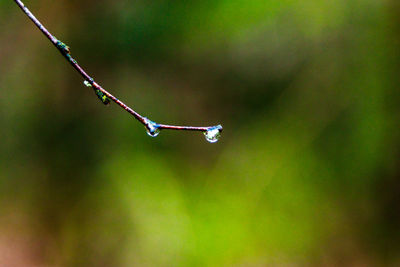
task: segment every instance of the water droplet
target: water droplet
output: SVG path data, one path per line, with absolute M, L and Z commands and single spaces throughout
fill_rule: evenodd
M 159 125 L 156 123 L 146 118 L 145 119 L 146 126 L 145 127 L 148 135 L 152 137 L 155 137 L 159 135 L 160 131 Z
M 93 86 L 89 83 L 91 82 L 89 82 L 86 80 L 83 82 L 85 86 L 90 87 L 91 87 Z
M 223 129 L 221 125 L 219 125 L 217 126 L 209 127 L 206 132 L 204 132 L 205 137 L 208 142 L 213 143 L 217 142 L 219 139 L 221 135 L 222 129 Z

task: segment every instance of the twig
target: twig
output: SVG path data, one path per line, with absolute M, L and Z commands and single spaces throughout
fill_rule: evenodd
M 14 0 L 15 2 L 21 9 L 33 22 L 41 31 L 46 36 L 68 61 L 79 73 L 85 80 L 85 85 L 92 87 L 99 98 L 104 104 L 109 104 L 110 99 L 124 109 L 145 126 L 149 135 L 154 137 L 158 135 L 159 131 L 163 129 L 174 130 L 199 131 L 204 132 L 206 139 L 210 142 L 216 142 L 222 130 L 222 125 L 215 126 L 203 127 L 183 126 L 179 126 L 160 124 L 154 122 L 141 115 L 125 104 L 102 87 L 97 83 L 85 71 L 70 54 L 70 48 L 51 34 L 20 0 Z

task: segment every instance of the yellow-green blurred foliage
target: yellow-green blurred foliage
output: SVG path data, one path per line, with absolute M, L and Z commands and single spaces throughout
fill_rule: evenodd
M 224 126 L 223 138 L 216 144 L 208 144 L 201 134 L 163 131 L 155 140 L 147 136 L 143 126 L 116 105 L 105 108 L 80 77 L 11 0 L 0 0 L 0 266 L 221 266 L 308 265 L 350 265 L 399 264 L 400 234 L 400 90 L 400 6 L 397 0 L 310 0 L 306 1 L 276 0 L 127 1 L 97 0 L 29 1 L 25 3 L 52 33 L 71 47 L 71 53 L 97 81 L 139 112 L 158 122 L 174 124 L 213 125 L 220 123 Z

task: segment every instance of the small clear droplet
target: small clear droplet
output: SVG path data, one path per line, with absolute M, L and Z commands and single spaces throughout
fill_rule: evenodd
M 83 82 L 85 86 L 90 87 L 91 87 L 93 86 L 89 83 L 91 82 L 89 82 L 86 80 Z
M 159 128 L 158 124 L 146 118 L 145 117 L 146 126 L 145 126 L 147 134 L 152 137 L 154 137 L 158 136 L 160 132 L 160 128 Z
M 219 139 L 221 135 L 222 129 L 223 129 L 221 125 L 219 125 L 217 126 L 209 127 L 206 132 L 204 132 L 205 137 L 208 142 L 213 143 L 217 142 Z

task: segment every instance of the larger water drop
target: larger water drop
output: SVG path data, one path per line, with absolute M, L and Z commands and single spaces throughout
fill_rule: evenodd
M 206 132 L 204 132 L 205 137 L 208 142 L 213 143 L 217 142 L 219 139 L 221 135 L 222 129 L 223 129 L 221 125 L 219 125 L 217 126 L 209 127 Z
M 158 136 L 160 132 L 160 129 L 158 124 L 146 118 L 145 117 L 145 121 L 146 125 L 145 124 L 146 131 L 149 136 L 154 137 Z

